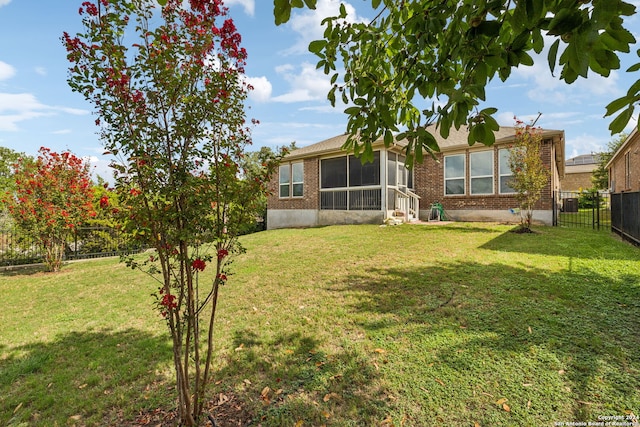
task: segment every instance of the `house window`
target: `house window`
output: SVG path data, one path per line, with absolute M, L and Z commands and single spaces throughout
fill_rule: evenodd
M 631 186 L 631 171 L 630 152 L 627 152 L 624 157 L 625 173 L 625 188 L 630 190 Z
M 459 155 L 445 156 L 444 161 L 444 171 L 445 191 L 445 195 L 461 195 L 465 194 L 465 157 L 464 153 Z
M 482 151 L 480 152 L 473 152 L 469 154 L 470 172 L 470 193 L 474 195 L 482 195 L 493 194 L 494 190 L 493 189 L 493 151 Z
M 512 172 L 509 166 L 509 149 L 501 149 L 498 151 L 499 161 L 499 194 L 511 194 L 517 192 L 509 185 L 513 176 Z
M 298 162 L 296 163 L 288 163 L 280 166 L 279 171 L 279 198 L 298 197 L 302 197 L 303 195 L 304 167 L 302 162 Z
M 322 159 L 320 163 L 320 184 L 321 190 L 320 199 L 320 208 L 326 210 L 381 210 L 380 163 L 380 151 L 375 151 L 373 162 L 362 164 L 361 159 L 351 155 L 342 157 Z

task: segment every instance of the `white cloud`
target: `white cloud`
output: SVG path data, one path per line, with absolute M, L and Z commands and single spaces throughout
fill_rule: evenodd
M 2 61 L 0 61 L 0 81 L 9 79 L 15 75 L 15 69 L 10 65 Z M 0 6 L 2 5 L 1 0 L 0 1 Z
M 269 101 L 271 96 L 272 90 L 272 86 L 267 77 L 263 76 L 259 77 L 245 77 L 245 82 L 252 86 L 253 90 L 249 92 L 249 98 L 257 102 L 262 103 Z
M 239 5 L 243 6 L 244 10 L 247 15 L 254 16 L 255 10 L 255 1 L 253 0 L 227 0 L 224 2 L 225 6 L 229 6 Z
M 37 67 L 34 69 L 36 73 L 42 76 L 46 76 L 47 75 L 47 71 L 46 68 L 42 67 Z
M 33 94 L 27 93 L 14 94 L 6 93 L 0 93 L 0 131 L 17 131 L 19 122 L 46 116 L 56 115 L 60 112 L 76 115 L 84 115 L 89 113 L 88 111 L 79 109 L 57 106 L 50 106 L 40 103 Z
M 12 1 L 10 0 L 0 0 L 0 7 L 4 6 L 10 3 Z
M 65 134 L 69 134 L 73 132 L 69 129 L 60 129 L 62 130 L 57 130 L 52 132 L 52 134 L 59 135 Z
M 571 158 L 580 154 L 601 152 L 605 150 L 610 139 L 602 138 L 584 133 L 583 134 L 573 137 L 567 139 L 565 143 L 565 158 Z
M 534 64 L 530 66 L 521 66 L 513 70 L 513 78 L 531 81 L 535 84 L 527 93 L 527 97 L 532 101 L 556 104 L 583 103 L 591 100 L 592 97 L 605 97 L 609 98 L 622 94 L 623 90 L 618 87 L 619 75 L 617 71 L 612 71 L 608 77 L 604 77 L 590 70 L 587 79 L 580 77 L 572 84 L 568 84 L 559 78 L 561 70 L 560 65 L 556 66 L 554 76 L 550 72 L 547 58 L 548 48 L 554 40 L 550 37 L 545 35 L 545 49 L 539 54 L 532 54 Z
M 284 94 L 271 99 L 276 102 L 289 103 L 324 100 L 331 86 L 329 77 L 315 68 L 312 64 L 306 62 L 300 65 L 301 69 L 297 74 L 295 68 L 291 66 L 278 67 L 279 72 L 290 85 L 290 91 Z
M 315 10 L 303 9 L 303 11 L 298 13 L 293 13 L 288 25 L 299 37 L 295 44 L 283 52 L 285 54 L 303 54 L 308 53 L 308 46 L 311 41 L 323 38 L 324 28 L 321 24 L 322 20 L 327 17 L 338 16 L 341 2 L 345 7 L 348 15 L 345 22 L 365 22 L 364 18 L 358 17 L 355 7 L 349 3 L 338 0 L 318 0 Z

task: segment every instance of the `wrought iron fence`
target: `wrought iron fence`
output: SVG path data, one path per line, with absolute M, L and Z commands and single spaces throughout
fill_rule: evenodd
M 564 191 L 556 194 L 554 198 L 554 213 L 553 224 L 556 226 L 582 228 L 591 228 L 595 230 L 611 230 L 611 201 L 610 194 L 606 192 L 570 192 Z
M 113 256 L 141 251 L 143 247 L 113 227 L 95 226 L 97 227 L 80 227 L 67 239 L 65 249 L 65 259 L 70 260 Z M 14 225 L 0 225 L 0 266 L 11 266 L 37 263 L 42 262 L 44 250 L 38 242 L 22 233 Z
M 636 244 L 640 245 L 640 192 L 628 192 L 626 193 L 615 193 L 611 195 L 611 211 L 612 215 L 611 224 L 612 231 L 616 232 L 626 239 L 631 241 Z

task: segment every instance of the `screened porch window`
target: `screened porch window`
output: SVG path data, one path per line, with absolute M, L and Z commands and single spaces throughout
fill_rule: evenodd
M 332 210 L 381 210 L 380 163 L 380 151 L 375 151 L 374 156 L 374 162 L 362 164 L 361 159 L 351 155 L 342 157 L 322 159 L 320 163 L 321 203 L 321 209 Z
M 445 195 L 465 195 L 465 155 L 463 154 L 455 155 L 445 156 L 444 161 L 444 171 L 445 191 Z

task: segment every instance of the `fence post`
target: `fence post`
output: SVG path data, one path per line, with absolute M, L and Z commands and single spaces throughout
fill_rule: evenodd
M 597 190 L 596 195 L 596 200 L 597 218 L 597 229 L 599 232 L 600 228 L 600 194 Z
M 558 223 L 558 215 L 557 210 L 558 206 L 557 197 L 557 193 L 554 189 L 553 193 L 552 204 L 552 225 L 557 227 Z

